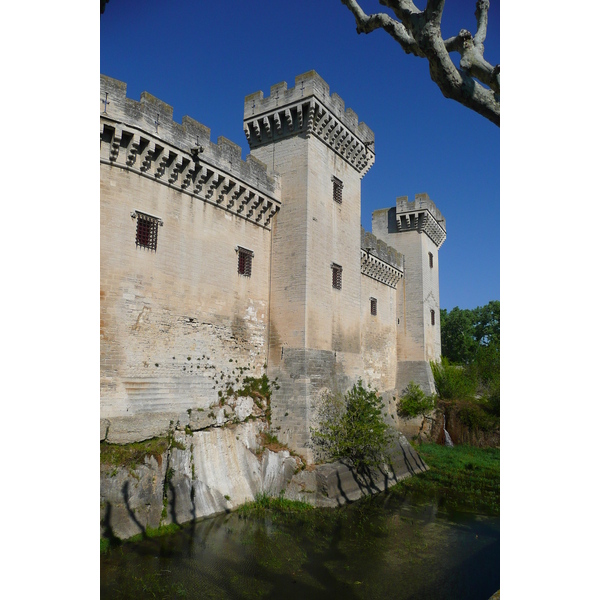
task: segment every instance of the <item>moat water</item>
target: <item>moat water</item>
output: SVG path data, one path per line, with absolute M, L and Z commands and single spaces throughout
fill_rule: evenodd
M 120 545 L 101 557 L 101 599 L 185 598 L 202 599 L 309 599 L 487 600 L 500 586 L 500 518 L 445 511 L 434 502 L 418 503 L 398 494 L 384 494 L 337 509 L 320 509 L 304 513 L 284 516 L 271 513 L 261 516 L 244 517 L 235 512 L 189 524 L 173 535 Z

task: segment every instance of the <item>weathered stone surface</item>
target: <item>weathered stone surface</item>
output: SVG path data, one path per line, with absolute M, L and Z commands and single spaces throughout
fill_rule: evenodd
M 213 425 L 216 423 L 216 414 L 211 409 L 192 409 L 189 414 L 188 426 L 195 431 L 204 429 Z
M 100 422 L 100 440 L 101 442 L 105 440 L 108 432 L 108 430 L 110 423 L 108 419 L 101 419 Z
M 402 435 L 398 435 L 391 451 L 391 465 L 383 465 L 376 469 L 372 469 L 366 473 L 359 474 L 347 464 L 340 462 L 331 463 L 317 466 L 316 471 L 317 492 L 316 499 L 316 504 L 320 506 L 336 506 L 357 500 L 363 496 L 382 492 L 387 490 L 390 486 L 407 477 L 427 470 L 427 466 Z
M 315 467 L 310 470 L 305 470 L 299 471 L 294 474 L 287 487 L 284 494 L 285 499 L 303 501 L 314 505 L 316 504 L 317 484 L 317 473 Z
M 397 427 L 408 439 L 412 439 L 420 441 L 431 441 L 431 437 L 435 420 L 435 416 L 433 412 L 428 415 L 421 415 L 414 417 L 402 418 L 404 417 L 398 417 L 397 422 Z
M 112 417 L 102 420 L 108 423 L 108 429 L 104 439 L 109 443 L 124 444 L 145 440 L 166 435 L 170 428 L 178 422 L 187 418 L 187 413 L 169 412 L 161 413 L 150 413 L 120 417 Z
M 116 537 L 124 539 L 144 532 L 147 527 L 158 527 L 163 506 L 163 486 L 167 465 L 162 456 L 158 462 L 155 457 L 147 457 L 144 464 L 132 469 L 102 467 L 101 472 L 100 488 L 101 500 L 101 535 L 108 538 Z
M 173 523 L 180 524 L 233 509 L 263 493 L 272 496 L 283 494 L 285 498 L 304 501 L 316 506 L 337 506 L 356 500 L 365 495 L 380 492 L 405 477 L 427 468 L 405 439 L 399 436 L 392 452 L 392 465 L 361 476 L 342 463 L 324 464 L 301 471 L 299 461 L 286 450 L 275 452 L 259 447 L 259 435 L 265 425 L 258 420 L 246 423 L 210 428 L 192 433 L 180 431 L 173 432 L 174 445 L 157 459 L 149 456 L 135 469 L 103 467 L 101 473 L 101 536 L 126 538 L 145 532 L 146 528 Z

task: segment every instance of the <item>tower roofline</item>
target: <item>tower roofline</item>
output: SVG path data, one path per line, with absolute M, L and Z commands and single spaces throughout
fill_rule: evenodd
M 375 159 L 374 144 L 374 132 L 363 122 L 359 122 L 357 114 L 350 108 L 346 108 L 343 100 L 337 93 L 329 94 L 329 85 L 313 70 L 297 76 L 295 80 L 295 87 L 288 89 L 286 81 L 271 86 L 269 97 L 264 97 L 263 92 L 259 91 L 246 96 L 244 106 L 244 131 L 251 149 L 268 144 L 288 136 L 303 134 L 310 138 L 312 134 L 339 155 L 363 177 L 373 164 Z
M 427 193 L 420 193 L 415 195 L 415 201 L 408 201 L 408 196 L 401 196 L 396 199 L 396 224 L 398 232 L 414 230 L 426 233 L 439 249 L 446 238 L 446 222 L 444 217 L 435 204 L 429 197 Z

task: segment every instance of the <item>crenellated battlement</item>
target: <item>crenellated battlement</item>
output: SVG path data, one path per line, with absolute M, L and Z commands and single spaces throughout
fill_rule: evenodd
M 427 193 L 415 194 L 415 201 L 409 201 L 407 196 L 398 197 L 396 201 L 396 223 L 398 232 L 413 230 L 426 233 L 439 248 L 446 239 L 446 222 L 444 217 L 435 204 L 429 197 Z
M 188 194 L 197 196 L 263 226 L 267 226 L 281 204 L 279 175 L 269 170 L 266 165 L 251 155 L 242 161 L 240 146 L 224 137 L 219 137 L 216 144 L 210 141 L 210 129 L 188 116 L 183 116 L 181 124 L 173 121 L 173 108 L 145 91 L 138 102 L 126 97 L 126 83 L 101 75 L 100 121 L 101 161 L 139 172 Z
M 338 154 L 360 173 L 361 177 L 371 168 L 375 160 L 374 147 L 374 132 L 363 122 L 359 123 L 357 114 L 350 108 L 346 109 L 343 99 L 337 93 L 329 94 L 329 85 L 313 70 L 295 77 L 295 87 L 288 89 L 286 81 L 271 86 L 270 96 L 264 97 L 262 90 L 246 96 L 244 107 L 244 130 L 251 149 L 291 135 L 304 134 L 308 137 L 314 135 Z
M 404 275 L 404 258 L 402 254 L 395 249 L 384 242 L 371 233 L 366 231 L 361 227 L 361 273 L 378 281 L 395 288 L 398 282 Z

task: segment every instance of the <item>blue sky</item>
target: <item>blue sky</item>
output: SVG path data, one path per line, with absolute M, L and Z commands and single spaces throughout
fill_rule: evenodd
M 373 208 L 392 206 L 396 197 L 427 191 L 448 219 L 448 239 L 440 251 L 442 307 L 473 307 L 499 297 L 499 227 L 502 241 L 502 588 L 511 597 L 585 598 L 596 588 L 596 554 L 589 548 L 600 532 L 589 510 L 559 510 L 573 505 L 573 498 L 596 498 L 597 440 L 577 426 L 600 420 L 600 407 L 591 376 L 597 370 L 600 327 L 593 308 L 597 293 L 597 181 L 600 120 L 594 83 L 597 37 L 588 33 L 600 16 L 599 3 L 541 3 L 504 0 L 502 11 L 502 208 L 499 220 L 499 129 L 444 97 L 429 79 L 426 62 L 405 55 L 383 32 L 357 36 L 352 15 L 336 0 L 172 1 L 111 0 L 100 19 L 97 3 L 68 0 L 60 3 L 4 3 L 1 43 L 5 88 L 0 96 L 6 171 L 3 192 L 3 344 L 7 351 L 3 412 L 7 448 L 17 448 L 23 464 L 39 464 L 39 440 L 51 442 L 54 456 L 67 457 L 70 471 L 78 474 L 75 502 L 65 502 L 65 486 L 55 467 L 36 470 L 35 489 L 44 489 L 44 511 L 59 523 L 77 523 L 76 537 L 53 538 L 53 553 L 42 544 L 32 544 L 40 501 L 37 493 L 5 494 L 11 548 L 4 585 L 17 598 L 26 580 L 29 596 L 45 597 L 49 588 L 60 589 L 64 598 L 92 597 L 98 588 L 96 501 L 98 497 L 97 465 L 99 265 L 98 70 L 127 82 L 132 99 L 145 90 L 172 104 L 178 121 L 186 113 L 212 128 L 213 141 L 223 134 L 247 150 L 242 123 L 244 97 L 314 68 L 375 132 L 377 160 L 363 181 L 364 223 Z M 447 35 L 474 26 L 474 0 L 446 0 Z M 498 62 L 498 0 L 493 0 L 486 54 L 490 62 Z M 575 449 L 566 452 L 540 440 L 566 432 L 576 435 Z M 11 470 L 11 489 L 31 490 L 30 469 Z M 557 483 L 557 474 L 565 474 L 570 484 Z M 381 7 L 376 0 L 369 0 L 370 11 Z M 31 564 L 35 562 L 37 578 L 30 578 Z M 65 556 L 71 570 L 65 579 Z
M 441 308 L 472 308 L 500 298 L 500 216 L 499 129 L 485 119 L 443 96 L 430 78 L 426 61 L 408 55 L 383 31 L 358 36 L 352 14 L 337 0 L 265 0 L 250 2 L 202 2 L 186 0 L 110 0 L 100 20 L 100 72 L 128 83 L 128 97 L 138 100 L 144 90 L 173 106 L 176 122 L 187 114 L 210 128 L 212 141 L 223 135 L 241 146 L 244 157 L 249 151 L 242 127 L 243 97 L 260 89 L 268 96 L 271 85 L 285 80 L 291 88 L 296 75 L 314 68 L 329 85 L 331 94 L 336 91 L 375 133 L 376 163 L 362 181 L 362 226 L 370 231 L 372 210 L 395 205 L 395 197 L 427 192 L 447 219 L 448 236 L 439 254 Z M 455 35 L 462 27 L 475 32 L 474 0 L 448 1 L 443 24 L 444 35 Z M 495 65 L 499 60 L 499 3 L 492 0 L 485 57 Z M 378 2 L 366 0 L 363 6 L 372 12 L 382 10 Z

